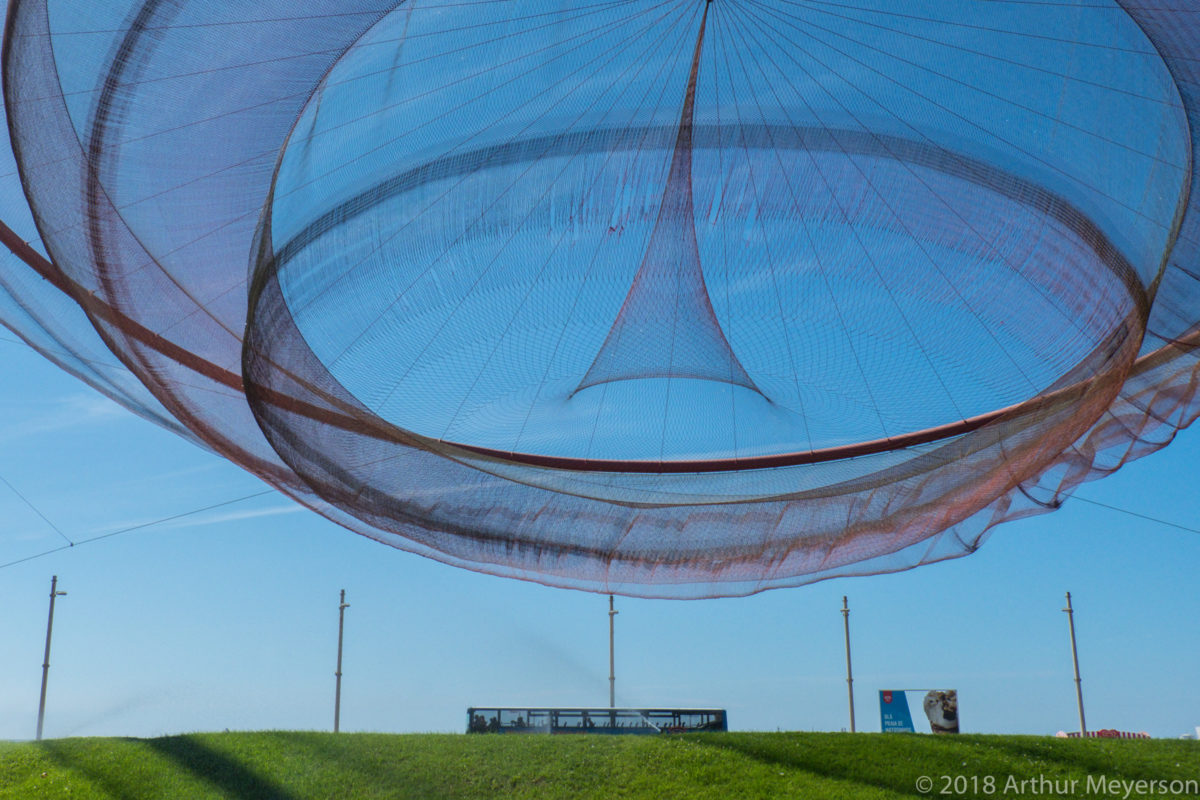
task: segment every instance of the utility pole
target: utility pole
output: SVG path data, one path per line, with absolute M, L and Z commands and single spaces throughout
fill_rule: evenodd
M 45 709 L 51 645 L 51 640 L 55 601 L 58 596 L 66 596 L 66 591 L 57 591 L 57 575 L 52 577 L 50 594 L 48 618 L 40 695 L 37 723 L 36 739 L 40 741 L 43 737 L 43 728 Z
M 1062 609 L 1068 616 L 1074 672 L 1080 727 L 1080 735 L 1085 737 L 1087 732 L 1084 711 L 1078 658 L 1077 651 L 1075 629 L 1073 619 L 1073 611 L 1070 592 L 1066 592 L 1066 608 Z
M 615 668 L 614 645 L 614 620 L 615 616 L 618 612 L 614 609 L 614 598 L 611 593 L 609 596 L 609 648 L 610 674 L 609 678 L 610 686 L 610 699 L 609 708 L 615 708 Z
M 851 734 L 856 732 L 852 673 L 849 626 L 849 614 L 847 597 L 843 595 L 843 604 L 842 613 L 844 621 L 847 679 L 849 707 L 850 729 Z
M 345 601 L 345 592 L 343 588 L 340 592 L 339 609 L 339 623 L 337 656 L 335 701 L 334 722 L 333 731 L 338 734 L 340 726 L 340 704 L 342 669 L 343 634 L 344 628 L 344 611 L 350 606 Z

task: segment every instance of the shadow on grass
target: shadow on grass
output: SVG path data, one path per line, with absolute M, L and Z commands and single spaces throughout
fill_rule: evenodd
M 859 758 L 838 760 L 827 747 L 786 747 L 780 742 L 769 743 L 741 737 L 736 735 L 715 734 L 696 738 L 694 741 L 706 746 L 734 753 L 773 767 L 793 769 L 824 778 L 877 788 L 901 795 L 928 799 L 928 793 L 922 794 L 914 790 L 914 781 L 904 772 L 892 779 L 864 766 Z
M 183 736 L 148 740 L 145 744 L 151 749 L 169 759 L 195 777 L 213 785 L 229 800 L 300 800 L 278 784 L 256 773 L 229 755 L 219 752 L 192 737 Z
M 322 765 L 324 774 L 317 781 L 340 785 L 324 787 L 335 791 L 335 796 L 349 797 L 350 783 L 386 791 L 382 797 L 421 800 L 436 800 L 463 796 L 465 790 L 462 784 L 467 776 L 440 761 L 442 748 L 432 748 L 419 752 L 409 752 L 405 744 L 416 740 L 412 737 L 383 734 L 332 734 L 301 732 L 270 732 L 263 735 L 275 741 L 278 750 L 306 756 L 305 762 Z M 436 771 L 443 767 L 447 768 L 439 781 L 421 772 Z M 448 775 L 458 779 L 447 780 Z
M 1003 740 L 988 743 L 991 748 L 1017 757 L 1050 763 L 1060 768 L 1088 776 L 1151 781 L 1174 778 L 1195 778 L 1184 769 L 1165 769 L 1160 765 L 1139 763 L 1138 742 L 1119 740 L 1065 740 L 1048 738 L 1044 740 L 1017 741 Z M 1126 748 L 1131 752 L 1120 752 Z
M 862 747 L 834 746 L 811 739 L 793 741 L 719 736 L 696 738 L 699 743 L 739 754 L 765 764 L 802 771 L 809 774 L 871 786 L 908 796 L 929 797 L 914 791 L 916 778 L 920 772 L 934 779 L 933 794 L 939 794 L 942 776 L 993 777 L 1001 787 L 1009 781 L 1078 779 L 1082 788 L 1089 777 L 1130 781 L 1195 780 L 1187 770 L 1191 762 L 1160 752 L 1148 752 L 1136 742 L 1066 741 L 1042 737 L 937 737 L 878 733 L 874 742 L 861 741 Z M 1054 796 L 1056 790 L 1036 788 L 1040 783 L 1019 791 L 1030 798 Z M 996 793 L 973 794 L 969 788 L 965 794 L 954 793 L 956 797 L 990 797 Z M 1163 761 L 1176 765 L 1167 768 Z
M 162 796 L 142 782 L 147 779 L 126 766 L 141 756 L 143 747 L 159 754 L 200 783 L 207 784 L 229 800 L 301 800 L 280 785 L 259 775 L 229 755 L 217 751 L 189 736 L 146 740 L 128 739 L 122 740 L 128 748 L 125 760 L 114 762 L 110 749 L 94 757 L 82 743 L 66 741 L 50 741 L 43 744 L 45 750 L 60 766 L 86 778 L 117 800 L 135 800 L 149 796 Z M 173 783 L 168 772 L 162 773 L 162 783 Z

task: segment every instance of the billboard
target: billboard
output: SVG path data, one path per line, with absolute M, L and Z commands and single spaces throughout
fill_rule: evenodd
M 922 702 L 922 707 L 932 733 L 959 733 L 959 727 L 957 690 L 880 690 L 881 731 L 885 732 L 915 732 L 907 697 L 908 692 L 925 692 Z

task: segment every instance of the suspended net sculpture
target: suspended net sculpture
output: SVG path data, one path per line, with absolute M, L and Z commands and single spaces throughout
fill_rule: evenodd
M 1196 416 L 1199 213 L 1192 202 L 1200 17 L 1182 3 L 973 0 L 529 0 L 263 0 L 254 4 L 170 0 L 10 0 L 4 46 L 4 92 L 13 161 L 5 171 L 1 313 L 6 324 L 55 361 L 135 410 L 216 451 L 346 527 L 388 544 L 470 569 L 596 591 L 667 597 L 731 596 L 837 576 L 892 571 L 972 552 L 995 523 L 1057 507 L 1074 487 L 1164 445 Z

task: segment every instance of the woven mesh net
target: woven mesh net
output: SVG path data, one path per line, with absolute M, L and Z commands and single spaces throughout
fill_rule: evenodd
M 626 0 L 578 4 L 557 0 L 265 0 L 251 5 L 210 0 L 10 0 L 3 64 L 10 150 L 3 147 L 0 319 L 44 354 L 139 413 L 205 445 L 353 531 L 458 566 L 573 588 L 667 598 L 736 595 L 835 576 L 895 570 L 972 552 L 996 522 L 1056 508 L 1074 487 L 1164 445 L 1196 416 L 1200 216 L 1191 199 L 1200 74 L 1200 18 L 1183 4 L 982 0 Z

